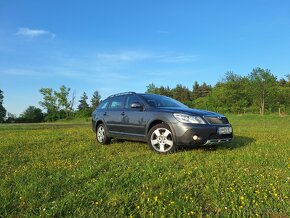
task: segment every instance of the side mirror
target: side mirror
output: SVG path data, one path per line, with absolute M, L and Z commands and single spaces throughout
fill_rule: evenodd
M 139 102 L 135 102 L 131 104 L 130 107 L 136 109 L 142 109 L 143 107 Z

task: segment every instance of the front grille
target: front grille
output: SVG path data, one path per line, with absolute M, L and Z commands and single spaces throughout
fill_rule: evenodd
M 206 116 L 204 117 L 209 124 L 228 124 L 229 122 L 227 118 L 225 117 L 212 117 Z
M 227 134 L 221 135 L 215 134 L 211 134 L 208 139 L 210 140 L 219 139 L 226 139 L 234 137 L 233 136 L 233 134 Z

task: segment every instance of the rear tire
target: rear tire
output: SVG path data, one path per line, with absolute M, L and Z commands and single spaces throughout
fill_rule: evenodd
M 148 134 L 147 142 L 149 147 L 154 151 L 162 154 L 171 153 L 175 151 L 176 150 L 176 146 L 174 142 L 174 139 L 173 134 L 170 128 L 167 124 L 163 123 L 155 125 L 151 128 Z
M 100 124 L 99 124 L 96 130 L 96 140 L 101 144 L 109 144 L 111 140 L 107 135 L 107 130 L 104 124 L 102 123 Z

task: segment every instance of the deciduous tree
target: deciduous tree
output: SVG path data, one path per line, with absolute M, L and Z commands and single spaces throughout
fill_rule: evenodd
M 63 109 L 65 111 L 66 117 L 67 118 L 69 117 L 71 110 L 71 103 L 69 99 L 70 89 L 71 88 L 68 88 L 64 85 L 63 85 L 59 88 L 61 89 L 57 92 L 58 91 L 54 91 L 54 93 L 57 99 L 58 104 L 58 108 Z
M 42 122 L 44 118 L 44 116 L 41 109 L 39 108 L 34 107 L 36 106 L 30 106 L 19 116 L 21 117 L 17 119 L 21 119 L 24 122 L 32 122 L 30 123 Z
M 158 89 L 154 83 L 152 83 L 148 85 L 147 88 L 147 89 L 145 93 L 152 94 L 156 94 L 159 92 L 157 91 Z
M 266 107 L 267 108 L 271 109 L 270 108 L 274 106 L 275 105 L 277 101 L 276 96 L 277 98 L 277 80 L 276 76 L 273 75 L 270 70 L 266 69 L 267 70 L 257 67 L 259 68 L 252 69 L 254 70 L 250 73 L 249 77 L 251 84 L 251 92 L 253 96 L 253 100 L 257 103 L 259 107 L 260 115 L 264 115 Z
M 52 121 L 56 120 L 60 118 L 59 111 L 59 106 L 57 102 L 57 97 L 54 93 L 53 89 L 51 88 L 42 88 L 41 87 L 40 92 L 43 96 L 43 100 L 38 103 L 46 110 L 47 114 L 46 118 L 48 121 Z

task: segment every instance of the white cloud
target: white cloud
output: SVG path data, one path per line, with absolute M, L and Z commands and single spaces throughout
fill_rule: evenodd
M 161 63 L 162 62 L 169 63 L 182 63 L 195 61 L 197 60 L 197 56 L 193 55 L 166 55 L 168 56 L 164 56 L 160 58 Z
M 153 56 L 151 55 L 146 53 L 133 51 L 123 51 L 125 52 L 113 53 L 101 53 L 97 54 L 97 59 L 101 61 L 112 62 L 126 62 L 139 61 L 147 59 L 149 59 Z
M 20 68 L 10 68 L 8 69 L 1 69 L 0 74 L 6 75 L 17 76 L 38 76 L 42 74 L 39 71 L 30 69 Z
M 84 55 L 78 55 L 74 56 L 66 55 L 57 55 L 52 58 L 52 56 L 48 57 L 49 62 L 44 64 L 31 66 L 22 65 L 24 66 L 0 68 L 0 74 L 4 74 L 14 76 L 23 76 L 45 77 L 49 78 L 59 76 L 66 78 L 75 79 L 89 78 L 91 79 L 95 78 L 96 80 L 109 78 L 117 81 L 122 80 L 128 80 L 133 75 L 128 75 L 129 72 L 140 70 L 145 64 L 148 65 L 153 64 L 152 71 L 155 67 L 160 70 L 164 66 L 166 70 L 170 66 L 193 62 L 196 61 L 198 56 L 188 54 L 168 53 L 146 52 L 135 51 L 126 51 L 107 53 L 92 53 Z
M 50 36 L 51 38 L 55 38 L 56 35 L 55 34 L 45 30 L 39 29 L 22 28 L 19 28 L 16 34 L 16 35 L 28 37 L 33 38 L 43 36 Z
M 164 54 L 149 52 L 128 51 L 123 51 L 125 52 L 113 53 L 99 53 L 96 55 L 97 61 L 99 61 L 108 63 L 113 62 L 130 62 L 143 61 L 148 60 L 156 62 L 175 63 L 182 63 L 196 61 L 197 57 L 197 56 L 193 55 L 181 54 Z

